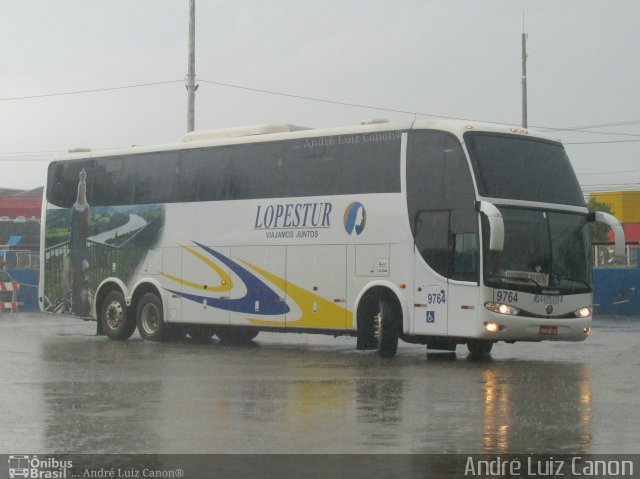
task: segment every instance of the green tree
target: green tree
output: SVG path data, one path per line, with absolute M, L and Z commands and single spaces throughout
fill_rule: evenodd
M 606 225 L 601 223 L 592 223 L 590 226 L 591 240 L 597 242 L 610 242 L 609 235 L 610 228 Z M 614 213 L 611 205 L 597 201 L 594 197 L 590 197 L 587 205 L 590 212 L 602 211 L 613 215 Z

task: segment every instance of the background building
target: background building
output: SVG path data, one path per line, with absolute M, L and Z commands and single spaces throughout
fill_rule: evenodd
M 616 192 L 609 192 L 591 193 L 590 196 L 600 203 L 603 203 L 611 207 L 611 212 L 622 222 L 625 233 L 625 238 L 627 242 L 640 242 L 640 191 L 620 191 Z
M 38 309 L 37 299 L 39 268 L 40 222 L 42 199 L 42 188 L 27 191 L 8 189 L 0 189 L 0 270 L 5 270 L 21 285 L 18 294 L 18 301 L 22 304 L 21 309 Z
M 597 314 L 605 314 L 634 315 L 640 314 L 640 273 L 638 257 L 640 250 L 640 191 L 619 191 L 615 192 L 607 192 L 593 193 L 589 196 L 600 203 L 608 205 L 612 213 L 622 222 L 627 244 L 627 267 L 623 267 L 603 261 L 602 251 L 606 246 L 597 247 L 595 255 L 596 267 L 593 274 L 594 288 L 594 309 Z

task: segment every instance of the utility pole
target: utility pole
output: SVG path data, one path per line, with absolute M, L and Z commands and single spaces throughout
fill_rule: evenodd
M 524 13 L 523 16 L 523 22 L 522 45 L 522 80 L 521 78 L 522 86 L 522 128 L 528 128 L 527 109 L 527 81 L 526 64 L 527 58 L 526 47 L 526 43 L 528 36 L 524 31 Z
M 195 115 L 195 93 L 198 87 L 195 83 L 195 4 L 195 0 L 189 0 L 189 29 L 188 52 L 188 65 L 187 84 L 186 86 L 188 94 L 187 130 L 187 132 L 194 131 Z

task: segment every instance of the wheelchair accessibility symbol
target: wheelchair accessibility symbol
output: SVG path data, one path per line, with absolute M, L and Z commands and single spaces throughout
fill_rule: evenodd
M 426 317 L 427 323 L 435 323 L 435 311 L 427 311 L 427 319 Z

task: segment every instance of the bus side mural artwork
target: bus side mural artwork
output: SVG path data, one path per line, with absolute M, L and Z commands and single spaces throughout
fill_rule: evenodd
M 46 251 L 44 261 L 46 282 L 44 287 L 46 311 L 87 318 L 91 317 L 97 287 L 103 278 L 113 275 L 127 284 L 149 249 L 156 244 L 163 226 L 164 218 L 164 205 L 119 206 L 91 208 L 88 200 L 87 173 L 83 167 L 79 174 L 76 200 L 70 209 L 47 205 L 47 227 L 44 232 Z
M 72 314 L 85 317 L 90 316 L 89 270 L 89 261 L 86 241 L 89 235 L 90 215 L 90 209 L 86 199 L 86 173 L 84 169 L 79 173 L 79 178 L 77 198 L 71 210 L 71 217 L 69 247 L 70 268 L 64 268 L 71 273 L 71 291 L 69 308 Z
M 248 341 L 262 331 L 305 332 L 355 336 L 357 349 L 376 349 L 381 356 L 394 356 L 399 340 L 449 351 L 464 343 L 471 354 L 486 355 L 497 341 L 586 340 L 591 330 L 591 270 L 588 222 L 599 221 L 612 227 L 618 250 L 625 240 L 618 220 L 604 213 L 589 214 L 572 167 L 560 141 L 530 131 L 494 125 L 418 121 L 400 124 L 375 123 L 351 127 L 317 130 L 281 125 L 185 135 L 182 143 L 98 153 L 69 153 L 49 165 L 44 218 L 40 300 L 42 310 L 97 320 L 100 328 L 110 339 L 125 340 L 137 329 L 144 340 L 162 340 L 187 334 L 196 338 Z

